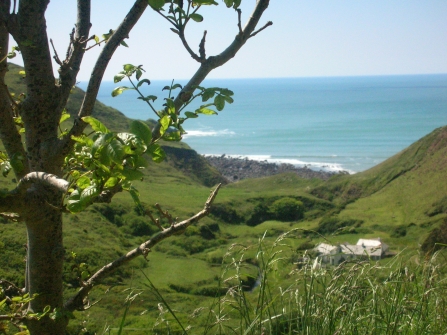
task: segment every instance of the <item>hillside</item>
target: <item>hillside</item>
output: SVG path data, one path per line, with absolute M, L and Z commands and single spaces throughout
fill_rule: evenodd
M 290 280 L 290 271 L 296 270 L 296 262 L 305 250 L 324 240 L 332 242 L 355 242 L 358 238 L 381 237 L 395 251 L 416 250 L 431 230 L 439 225 L 447 215 L 447 182 L 445 175 L 447 164 L 447 127 L 437 129 L 401 152 L 370 170 L 353 175 L 337 175 L 326 181 L 316 178 L 305 179 L 292 172 L 256 179 L 247 179 L 223 186 L 210 215 L 196 225 L 189 228 L 184 235 L 176 236 L 156 246 L 148 256 L 149 261 L 138 259 L 119 271 L 92 292 L 91 302 L 101 300 L 88 315 L 77 314 L 78 319 L 73 323 L 72 334 L 76 334 L 84 325 L 92 333 L 99 332 L 107 325 L 117 326 L 123 313 L 123 302 L 127 295 L 125 288 L 141 289 L 138 304 L 129 313 L 126 326 L 150 328 L 158 317 L 157 300 L 147 287 L 143 272 L 147 274 L 166 299 L 173 302 L 177 310 L 191 311 L 211 301 L 218 292 L 216 279 L 221 275 L 220 265 L 226 256 L 229 249 L 240 248 L 244 250 L 250 270 L 244 269 L 244 276 L 255 276 L 259 251 L 255 246 L 263 235 L 266 242 L 274 242 L 281 233 L 296 229 L 286 246 L 292 257 L 283 260 L 274 283 Z M 67 295 L 71 294 L 81 285 L 77 271 L 82 263 L 92 273 L 101 266 L 133 248 L 157 232 L 157 228 L 136 211 L 129 194 L 118 194 L 111 204 L 98 204 L 77 215 L 65 214 L 64 232 L 66 253 L 66 267 L 65 280 Z M 182 220 L 201 210 L 209 194 L 210 187 L 223 180 L 222 176 L 191 148 L 181 143 L 163 143 L 168 159 L 160 164 L 151 163 L 144 172 L 144 179 L 135 183 L 144 205 L 156 214 L 155 203 L 159 203 L 163 209 Z M 0 276 L 22 286 L 23 280 L 26 234 L 23 223 L 0 222 Z M 125 131 L 130 121 L 118 111 L 97 102 L 94 114 L 112 130 Z M 274 205 L 284 199 L 303 207 L 303 218 L 289 219 Z M 16 92 L 23 90 L 23 80 L 17 75 L 20 68 L 11 64 L 9 87 Z M 82 98 L 82 90 L 75 89 L 67 108 L 70 113 L 76 113 Z M 0 182 L 0 188 L 12 188 L 15 184 L 3 178 Z

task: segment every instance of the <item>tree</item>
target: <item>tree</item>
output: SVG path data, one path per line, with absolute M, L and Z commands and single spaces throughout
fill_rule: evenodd
M 197 53 L 191 49 L 185 37 L 185 28 L 190 21 L 200 22 L 203 18 L 198 12 L 203 5 L 218 5 L 215 0 L 136 0 L 119 26 L 103 36 L 103 41 L 90 34 L 90 0 L 77 0 L 77 21 L 69 37 L 69 46 L 64 60 L 51 48 L 47 35 L 45 13 L 50 0 L 0 0 L 0 138 L 5 149 L 0 158 L 3 172 L 13 171 L 17 181 L 15 189 L 1 193 L 0 212 L 4 218 L 13 218 L 23 221 L 27 230 L 27 258 L 25 276 L 25 287 L 20 293 L 27 304 L 27 312 L 0 316 L 0 320 L 13 320 L 24 323 L 31 334 L 64 334 L 71 311 L 84 309 L 85 298 L 96 283 L 132 258 L 147 254 L 149 248 L 163 239 L 181 231 L 207 214 L 217 191 L 211 194 L 203 210 L 187 220 L 163 228 L 152 238 L 120 258 L 103 267 L 87 280 L 77 294 L 64 301 L 62 277 L 63 256 L 62 211 L 78 212 L 95 202 L 109 202 L 117 192 L 128 191 L 138 204 L 138 195 L 129 182 L 138 177 L 142 162 L 139 156 L 148 152 L 156 162 L 164 157 L 157 143 L 160 139 L 180 140 L 185 119 L 212 112 L 211 107 L 221 110 L 227 102 L 232 102 L 231 91 L 214 88 L 206 89 L 199 85 L 211 71 L 229 61 L 249 39 L 268 26 L 271 22 L 256 30 L 259 20 L 269 4 L 269 0 L 257 0 L 252 13 L 244 28 L 241 24 L 240 0 L 224 0 L 225 5 L 238 13 L 238 32 L 232 43 L 218 55 L 206 57 L 205 31 Z M 158 122 L 152 131 L 141 122 L 133 122 L 131 132 L 118 134 L 111 132 L 91 116 L 101 82 L 108 63 L 115 51 L 123 42 L 148 6 L 173 25 L 172 31 L 177 34 L 189 54 L 200 64 L 198 70 L 175 98 L 170 95 L 163 111 L 154 111 Z M 68 133 L 60 132 L 59 127 L 70 92 L 75 83 L 84 56 L 91 46 L 104 45 L 94 67 L 81 107 Z M 11 95 L 5 83 L 8 57 L 12 57 L 18 50 L 22 55 L 26 76 L 26 96 L 19 101 Z M 134 75 L 139 82 L 134 86 L 135 90 L 148 81 L 140 78 L 143 71 L 142 67 L 128 64 L 115 78 L 115 82 Z M 213 97 L 213 102 L 204 105 L 193 113 L 180 116 L 181 109 L 197 96 L 205 101 Z M 8 54 L 10 34 L 18 45 Z M 93 138 L 82 134 L 88 125 L 94 130 Z M 54 76 L 52 57 L 58 65 L 58 78 Z M 154 97 L 141 97 L 150 105 Z M 113 94 L 119 94 L 127 88 L 122 87 Z M 177 87 L 170 86 L 170 92 Z

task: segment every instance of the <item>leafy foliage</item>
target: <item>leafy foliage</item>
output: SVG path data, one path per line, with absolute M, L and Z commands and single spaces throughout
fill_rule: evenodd
M 304 206 L 302 202 L 292 198 L 288 197 L 284 197 L 273 202 L 269 209 L 275 219 L 282 221 L 294 221 L 302 219 L 304 216 Z

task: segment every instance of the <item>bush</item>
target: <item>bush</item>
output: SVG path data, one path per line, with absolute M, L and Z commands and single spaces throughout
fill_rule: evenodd
M 137 217 L 132 217 L 132 218 L 128 220 L 128 225 L 130 232 L 131 235 L 136 236 L 145 236 L 152 235 L 155 231 L 155 229 L 150 225 L 143 218 Z
M 260 224 L 265 221 L 272 219 L 272 216 L 270 212 L 268 207 L 264 204 L 260 204 L 256 205 L 251 216 L 246 223 L 249 226 L 255 226 Z
M 398 238 L 406 236 L 407 231 L 405 226 L 398 226 L 396 227 L 395 227 L 390 235 L 390 236 L 394 238 Z
M 322 235 L 335 233 L 336 232 L 343 234 L 344 233 L 356 233 L 356 230 L 354 228 L 360 227 L 363 223 L 363 220 L 346 219 L 340 219 L 336 217 L 324 217 L 320 222 L 317 229 L 317 232 Z M 348 229 L 346 228 L 351 227 Z
M 303 251 L 313 249 L 315 247 L 314 243 L 311 243 L 310 241 L 306 241 L 304 242 L 298 246 L 296 250 L 299 251 Z
M 269 209 L 271 213 L 274 218 L 280 221 L 294 221 L 302 219 L 304 216 L 304 206 L 302 202 L 290 197 L 284 197 L 273 202 Z
M 224 203 L 216 203 L 218 204 L 213 204 L 213 205 L 210 210 L 210 214 L 219 219 L 227 223 L 232 224 L 239 224 L 243 221 L 243 217 L 237 213 L 237 212 L 230 204 Z
M 430 254 L 443 248 L 446 248 L 447 244 L 447 218 L 445 218 L 440 226 L 440 227 L 433 229 L 428 236 L 424 241 L 421 246 L 421 250 L 425 253 Z

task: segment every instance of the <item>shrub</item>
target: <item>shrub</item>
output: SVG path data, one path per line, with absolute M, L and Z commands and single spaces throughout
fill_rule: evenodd
M 407 231 L 405 226 L 398 226 L 396 227 L 395 227 L 390 235 L 390 236 L 394 238 L 398 238 L 406 236 Z
M 237 213 L 237 212 L 230 204 L 224 203 L 216 203 L 218 204 L 213 204 L 213 205 L 210 210 L 210 214 L 219 219 L 227 223 L 232 224 L 239 224 L 243 221 L 243 217 Z
M 337 232 L 342 234 L 345 233 L 356 233 L 355 228 L 359 227 L 363 224 L 363 220 L 345 219 L 340 219 L 336 217 L 324 217 L 320 222 L 317 229 L 318 233 L 323 235 L 327 234 L 331 234 Z M 350 227 L 349 230 L 345 228 Z
M 128 220 L 128 225 L 130 232 L 131 235 L 136 236 L 145 236 L 152 235 L 155 231 L 156 230 L 143 219 L 144 218 L 137 217 L 133 217 Z
M 273 202 L 269 209 L 272 214 L 274 218 L 280 221 L 294 221 L 302 219 L 304 216 L 304 206 L 302 202 L 290 197 L 284 197 Z
M 263 222 L 272 219 L 272 216 L 270 212 L 268 207 L 264 204 L 260 204 L 256 205 L 251 216 L 246 223 L 249 226 L 255 226 L 262 223 Z
M 425 253 L 430 254 L 443 248 L 447 247 L 447 218 L 445 218 L 442 224 L 437 228 L 433 229 L 424 241 L 421 246 L 421 250 Z
M 309 241 L 304 241 L 306 242 L 301 243 L 297 248 L 296 250 L 298 251 L 302 251 L 312 249 L 314 248 L 314 244 Z

